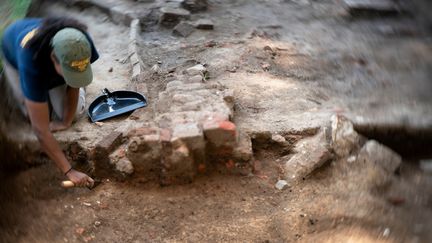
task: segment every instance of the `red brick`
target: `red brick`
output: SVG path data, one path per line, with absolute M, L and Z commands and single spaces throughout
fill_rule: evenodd
M 179 139 L 186 143 L 188 147 L 192 150 L 201 149 L 202 151 L 205 147 L 205 143 L 202 131 L 200 127 L 199 127 L 197 123 L 184 123 L 182 124 L 176 124 L 173 128 L 172 140 L 173 139 Z
M 96 145 L 99 149 L 103 149 L 109 152 L 113 151 L 113 150 L 121 144 L 122 140 L 123 137 L 121 132 L 115 131 L 113 131 L 98 142 Z
M 216 147 L 225 146 L 232 147 L 236 144 L 237 140 L 237 133 L 235 124 L 229 121 L 206 120 L 203 124 L 203 128 L 206 139 Z
M 171 139 L 171 131 L 168 129 L 161 129 L 160 132 L 160 139 L 162 143 L 167 142 L 169 142 Z
M 139 127 L 141 128 L 137 128 L 130 131 L 129 132 L 127 135 L 129 138 L 136 136 L 140 136 L 153 134 L 157 134 L 159 131 L 159 129 L 158 128 L 150 127 Z

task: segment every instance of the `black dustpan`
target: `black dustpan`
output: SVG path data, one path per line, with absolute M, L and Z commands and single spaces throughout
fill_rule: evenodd
M 90 105 L 88 109 L 88 114 L 92 122 L 100 121 L 120 115 L 134 110 L 140 108 L 147 106 L 147 102 L 146 98 L 142 95 L 136 92 L 130 91 L 117 91 L 111 92 L 105 88 L 102 95 L 96 98 Z

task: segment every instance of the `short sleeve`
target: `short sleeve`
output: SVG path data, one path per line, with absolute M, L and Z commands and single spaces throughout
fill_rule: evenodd
M 33 54 L 29 49 L 23 48 L 19 48 L 17 55 L 17 64 L 19 71 L 21 88 L 25 97 L 30 100 L 36 102 L 46 102 L 48 99 L 48 93 L 46 87 L 44 87 L 40 80 L 39 73 L 32 60 Z

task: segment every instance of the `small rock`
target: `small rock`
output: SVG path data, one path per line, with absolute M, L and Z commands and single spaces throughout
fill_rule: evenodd
M 93 206 L 89 203 L 85 202 L 81 203 L 85 206 L 89 207 Z
M 108 72 L 113 72 L 113 67 L 110 67 L 108 70 Z
M 335 115 L 331 117 L 332 125 L 331 123 L 332 132 L 331 130 L 332 142 L 332 146 L 334 151 L 338 156 L 343 157 L 348 155 L 355 150 L 360 148 L 362 141 L 362 137 L 354 130 L 353 125 L 346 117 L 339 115 Z
M 347 161 L 348 163 L 352 163 L 355 162 L 356 158 L 357 157 L 353 155 L 353 156 L 348 157 Z
M 160 24 L 168 26 L 173 26 L 178 23 L 182 20 L 189 19 L 190 17 L 190 12 L 187 10 L 179 8 L 176 8 L 164 7 L 160 9 L 161 15 L 159 21 Z
M 101 225 L 101 222 L 99 221 L 95 221 L 94 223 L 94 227 L 95 226 L 97 227 Z
M 82 227 L 78 227 L 78 229 L 77 227 L 75 231 L 78 235 L 82 235 L 85 231 L 86 230 Z
M 154 73 L 161 73 L 161 69 L 159 65 L 157 64 L 156 64 L 151 67 L 151 71 Z
M 195 26 L 197 29 L 208 30 L 213 30 L 214 28 L 214 24 L 212 20 L 208 19 L 202 19 L 198 20 L 195 24 Z
M 124 158 L 123 158 L 116 162 L 115 166 L 116 170 L 120 171 L 121 172 L 129 175 L 133 173 L 134 172 L 134 168 L 132 164 L 128 159 Z
M 305 178 L 332 158 L 332 154 L 329 149 L 329 145 L 327 139 L 327 130 L 324 126 L 319 133 L 312 137 L 306 138 L 298 142 L 295 147 L 294 150 L 296 153 L 285 162 L 284 168 L 284 172 L 286 180 L 291 182 L 298 181 Z
M 199 65 L 196 65 L 185 70 L 184 73 L 190 76 L 203 75 L 206 71 L 207 73 L 207 69 L 201 64 L 197 64 Z
M 182 2 L 182 6 L 186 9 L 190 10 L 192 12 L 204 11 L 207 10 L 208 6 L 207 0 L 183 0 Z
M 172 198 L 167 198 L 167 200 L 170 204 L 174 204 L 177 202 Z
M 273 53 L 273 49 L 269 46 L 268 45 L 264 47 L 263 50 L 266 51 Z
M 271 65 L 269 63 L 265 62 L 261 64 L 261 66 L 264 71 L 268 71 L 270 69 Z
M 105 124 L 102 122 L 95 122 L 96 125 L 100 127 L 101 127 Z
M 182 22 L 180 23 L 174 27 L 173 32 L 173 34 L 178 36 L 185 37 L 189 36 L 194 30 L 194 28 L 191 24 L 184 22 Z
M 194 76 L 193 76 L 185 80 L 184 83 L 203 83 L 203 76 L 201 75 L 196 75 Z
M 383 233 L 383 237 L 388 237 L 390 234 L 390 229 L 389 228 L 385 228 L 384 232 Z
M 379 167 L 385 170 L 388 174 L 393 174 L 402 162 L 401 156 L 396 153 L 389 148 L 381 144 L 374 140 L 369 140 L 362 148 L 359 153 L 358 158 L 361 161 L 365 161 L 370 162 L 374 165 Z
M 286 143 L 286 139 L 282 136 L 278 134 L 272 135 L 272 138 L 271 138 L 273 142 L 280 144 L 282 144 Z
M 275 186 L 278 190 L 282 190 L 284 189 L 288 186 L 288 182 L 284 180 L 279 180 L 275 185 Z
M 388 185 L 392 182 L 394 176 L 394 172 L 398 169 L 402 161 L 401 157 L 390 149 L 379 143 L 373 140 L 370 140 L 363 146 L 358 155 L 357 159 L 358 163 L 354 164 L 354 166 L 359 166 L 361 170 L 357 173 L 362 173 L 361 180 L 358 184 L 359 187 L 364 187 L 370 189 L 382 188 Z

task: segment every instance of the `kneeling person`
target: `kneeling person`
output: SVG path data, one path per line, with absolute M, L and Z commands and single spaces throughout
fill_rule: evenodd
M 94 182 L 88 175 L 73 169 L 52 133 L 53 132 L 69 128 L 76 116 L 84 112 L 85 104 L 85 94 L 84 87 L 90 84 L 93 78 L 91 65 L 99 56 L 90 37 L 86 31 L 87 27 L 74 19 L 68 18 L 47 18 L 43 19 L 31 18 L 18 21 L 12 24 L 5 30 L 2 42 L 3 63 L 6 79 L 16 101 L 24 115 L 29 118 L 33 129 L 42 147 L 47 154 L 56 164 L 59 169 L 77 186 L 92 186 Z

